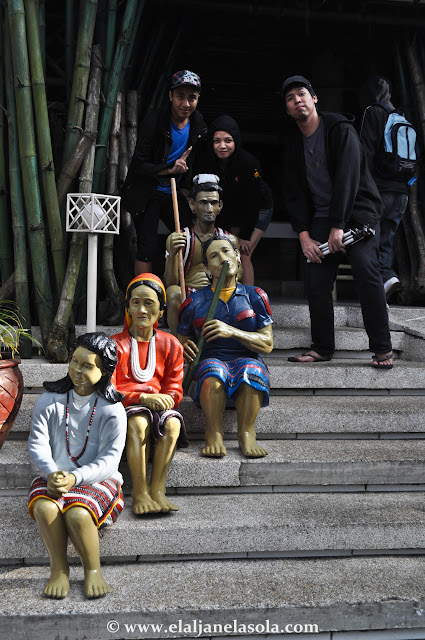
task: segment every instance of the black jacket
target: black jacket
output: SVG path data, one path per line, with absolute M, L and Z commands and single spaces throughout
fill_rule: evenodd
M 329 172 L 333 187 L 333 192 L 328 214 L 330 226 L 343 229 L 366 224 L 376 225 L 382 213 L 382 205 L 379 193 L 368 168 L 364 151 L 351 121 L 341 114 L 325 112 L 320 113 L 325 129 L 325 142 Z M 283 188 L 284 200 L 289 213 L 291 224 L 297 233 L 309 230 L 314 212 L 312 199 L 308 188 L 304 155 L 303 136 L 296 123 L 292 121 L 284 141 L 284 163 Z
M 160 183 L 157 177 L 159 171 L 173 166 L 175 162 L 167 162 L 172 143 L 171 128 L 170 130 L 171 111 L 169 106 L 163 110 L 150 111 L 144 119 L 139 130 L 136 146 L 126 179 L 121 189 L 122 206 L 131 213 L 136 214 L 144 211 L 149 198 L 153 195 Z M 207 128 L 202 116 L 196 109 L 190 117 L 190 129 L 188 145 L 193 147 L 187 159 L 188 170 L 179 183 L 180 188 L 190 188 L 192 180 L 192 169 L 195 158 L 201 144 L 206 139 Z
M 266 210 L 270 211 L 273 207 L 273 203 L 271 190 L 261 176 L 261 167 L 257 158 L 249 152 L 242 148 L 240 130 L 238 124 L 231 116 L 223 115 L 215 119 L 209 127 L 208 143 L 204 147 L 195 168 L 195 173 L 210 173 L 218 175 L 223 192 L 223 207 L 218 222 L 220 226 L 227 230 L 234 227 L 240 227 L 239 237 L 248 241 L 257 224 L 260 211 Z M 215 131 L 225 131 L 231 134 L 235 143 L 235 151 L 227 161 L 220 160 L 215 154 L 213 148 L 213 139 Z

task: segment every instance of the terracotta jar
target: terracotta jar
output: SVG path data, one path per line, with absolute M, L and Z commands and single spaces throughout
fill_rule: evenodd
M 22 374 L 18 366 L 21 362 L 19 358 L 13 359 L 0 359 L 0 449 L 3 444 L 9 432 L 13 425 L 21 404 L 24 386 Z

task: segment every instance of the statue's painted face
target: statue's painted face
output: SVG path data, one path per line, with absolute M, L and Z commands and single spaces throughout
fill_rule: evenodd
M 217 157 L 221 159 L 225 159 L 230 157 L 234 153 L 235 149 L 235 143 L 233 138 L 228 132 L 222 131 L 215 131 L 213 139 L 213 145 L 214 151 Z
M 145 285 L 141 285 L 132 290 L 131 297 L 129 301 L 128 310 L 132 320 L 131 329 L 138 330 L 145 330 L 154 326 L 155 323 L 163 313 L 160 309 L 160 304 L 157 293 L 150 287 Z
M 218 191 L 209 192 L 207 191 L 201 191 L 197 193 L 195 200 L 189 200 L 189 204 L 192 211 L 200 222 L 214 223 L 223 206 L 220 196 Z
M 76 393 L 83 396 L 89 395 L 96 390 L 97 383 L 99 382 L 103 374 L 102 360 L 99 355 L 91 351 L 84 347 L 80 346 L 74 351 L 68 369 L 68 373 L 72 381 Z
M 213 241 L 209 246 L 206 253 L 209 270 L 214 278 L 218 278 L 220 275 L 223 263 L 228 261 L 229 265 L 229 269 L 227 273 L 227 277 L 237 275 L 240 261 L 239 254 L 227 240 L 218 239 Z

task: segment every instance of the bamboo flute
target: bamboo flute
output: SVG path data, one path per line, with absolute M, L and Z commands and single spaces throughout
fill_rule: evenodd
M 206 323 L 215 318 L 214 317 L 218 302 L 225 280 L 229 266 L 229 262 L 224 262 L 208 311 L 206 316 L 205 323 Z M 198 347 L 198 351 L 194 359 L 189 366 L 184 377 L 183 384 L 183 392 L 187 393 L 193 378 L 194 373 L 200 359 L 206 341 L 204 336 L 201 334 L 197 347 Z

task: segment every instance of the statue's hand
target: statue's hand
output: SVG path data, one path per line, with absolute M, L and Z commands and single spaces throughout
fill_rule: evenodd
M 184 360 L 185 362 L 190 364 L 193 360 L 198 352 L 198 348 L 195 342 L 191 340 L 187 340 L 183 346 L 183 354 Z
M 172 397 L 168 394 L 141 394 L 139 403 L 154 411 L 158 411 L 170 409 L 174 408 L 174 401 Z
M 184 251 L 186 244 L 186 237 L 184 233 L 179 232 L 175 232 L 170 235 L 170 255 L 176 256 L 179 250 L 183 249 Z
M 74 475 L 65 471 L 56 471 L 49 474 L 47 481 L 47 492 L 51 497 L 56 498 L 60 498 L 63 494 L 68 493 L 71 488 L 75 485 L 76 480 Z
M 207 342 L 211 341 L 217 338 L 232 338 L 235 330 L 235 328 L 217 319 L 214 319 L 204 324 L 202 332 Z

